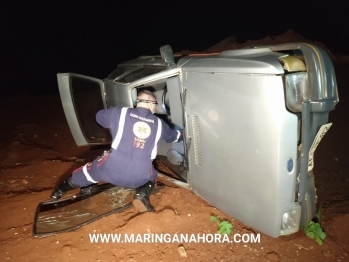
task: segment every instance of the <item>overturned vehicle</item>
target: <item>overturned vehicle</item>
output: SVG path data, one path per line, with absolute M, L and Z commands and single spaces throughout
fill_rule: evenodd
M 326 52 L 318 46 L 304 43 L 290 43 L 271 46 L 253 46 L 238 50 L 230 50 L 215 54 L 203 54 L 184 56 L 174 56 L 170 46 L 160 47 L 160 56 L 144 56 L 119 64 L 116 70 L 103 80 L 71 73 L 58 73 L 59 91 L 67 120 L 77 145 L 101 145 L 111 143 L 111 135 L 108 129 L 104 129 L 96 123 L 95 116 L 98 110 L 115 106 L 134 107 L 138 93 L 143 90 L 149 90 L 155 93 L 159 103 L 155 113 L 173 127 L 184 131 L 184 142 L 169 144 L 163 141 L 159 143 L 158 155 L 166 160 L 171 169 L 176 171 L 178 176 L 188 188 L 213 205 L 242 222 L 272 237 L 294 233 L 307 224 L 315 216 L 316 206 L 316 194 L 313 171 L 315 150 L 320 141 L 331 125 L 328 121 L 329 112 L 334 109 L 339 99 L 333 66 Z

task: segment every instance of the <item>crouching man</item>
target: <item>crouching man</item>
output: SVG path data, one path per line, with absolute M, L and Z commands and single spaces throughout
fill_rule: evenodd
M 113 141 L 109 153 L 99 157 L 92 162 L 76 170 L 65 180 L 55 188 L 51 196 L 51 200 L 57 200 L 68 191 L 78 187 L 83 187 L 100 182 L 106 182 L 118 186 L 129 188 L 137 188 L 135 198 L 133 203 L 139 212 L 152 211 L 153 209 L 149 201 L 149 197 L 152 191 L 157 174 L 151 161 L 156 157 L 158 141 L 162 139 L 169 143 L 182 141 L 182 136 L 181 132 L 172 129 L 162 120 L 154 115 L 155 109 L 157 103 L 155 95 L 148 91 L 141 91 L 137 98 L 137 108 L 124 108 L 118 107 L 102 110 L 97 113 L 96 118 L 97 122 L 102 126 L 111 130 Z

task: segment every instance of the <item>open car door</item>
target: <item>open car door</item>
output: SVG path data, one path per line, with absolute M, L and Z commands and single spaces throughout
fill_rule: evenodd
M 59 90 L 64 111 L 71 131 L 76 143 L 78 146 L 107 144 L 111 143 L 112 138 L 109 130 L 101 126 L 97 123 L 95 118 L 98 111 L 107 108 L 105 85 L 104 81 L 94 78 L 82 75 L 70 73 L 57 74 Z M 117 94 L 123 96 L 128 94 L 121 94 L 128 91 L 118 87 Z M 133 106 L 128 104 L 124 106 Z

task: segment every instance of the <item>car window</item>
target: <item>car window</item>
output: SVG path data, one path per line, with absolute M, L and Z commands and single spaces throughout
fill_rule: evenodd
M 143 67 L 133 71 L 117 80 L 117 82 L 129 83 L 144 77 L 160 72 L 166 69 L 166 67 L 159 66 L 157 67 Z
M 109 74 L 107 78 L 110 79 L 115 80 L 120 76 L 126 72 L 131 70 L 134 68 L 130 67 L 119 67 L 115 70 L 110 74 Z

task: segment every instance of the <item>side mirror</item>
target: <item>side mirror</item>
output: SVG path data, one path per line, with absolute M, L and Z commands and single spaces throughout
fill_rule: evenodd
M 171 46 L 169 45 L 165 45 L 160 47 L 160 51 L 162 59 L 166 64 L 168 69 L 176 67 L 176 65 L 174 59 L 173 51 Z

